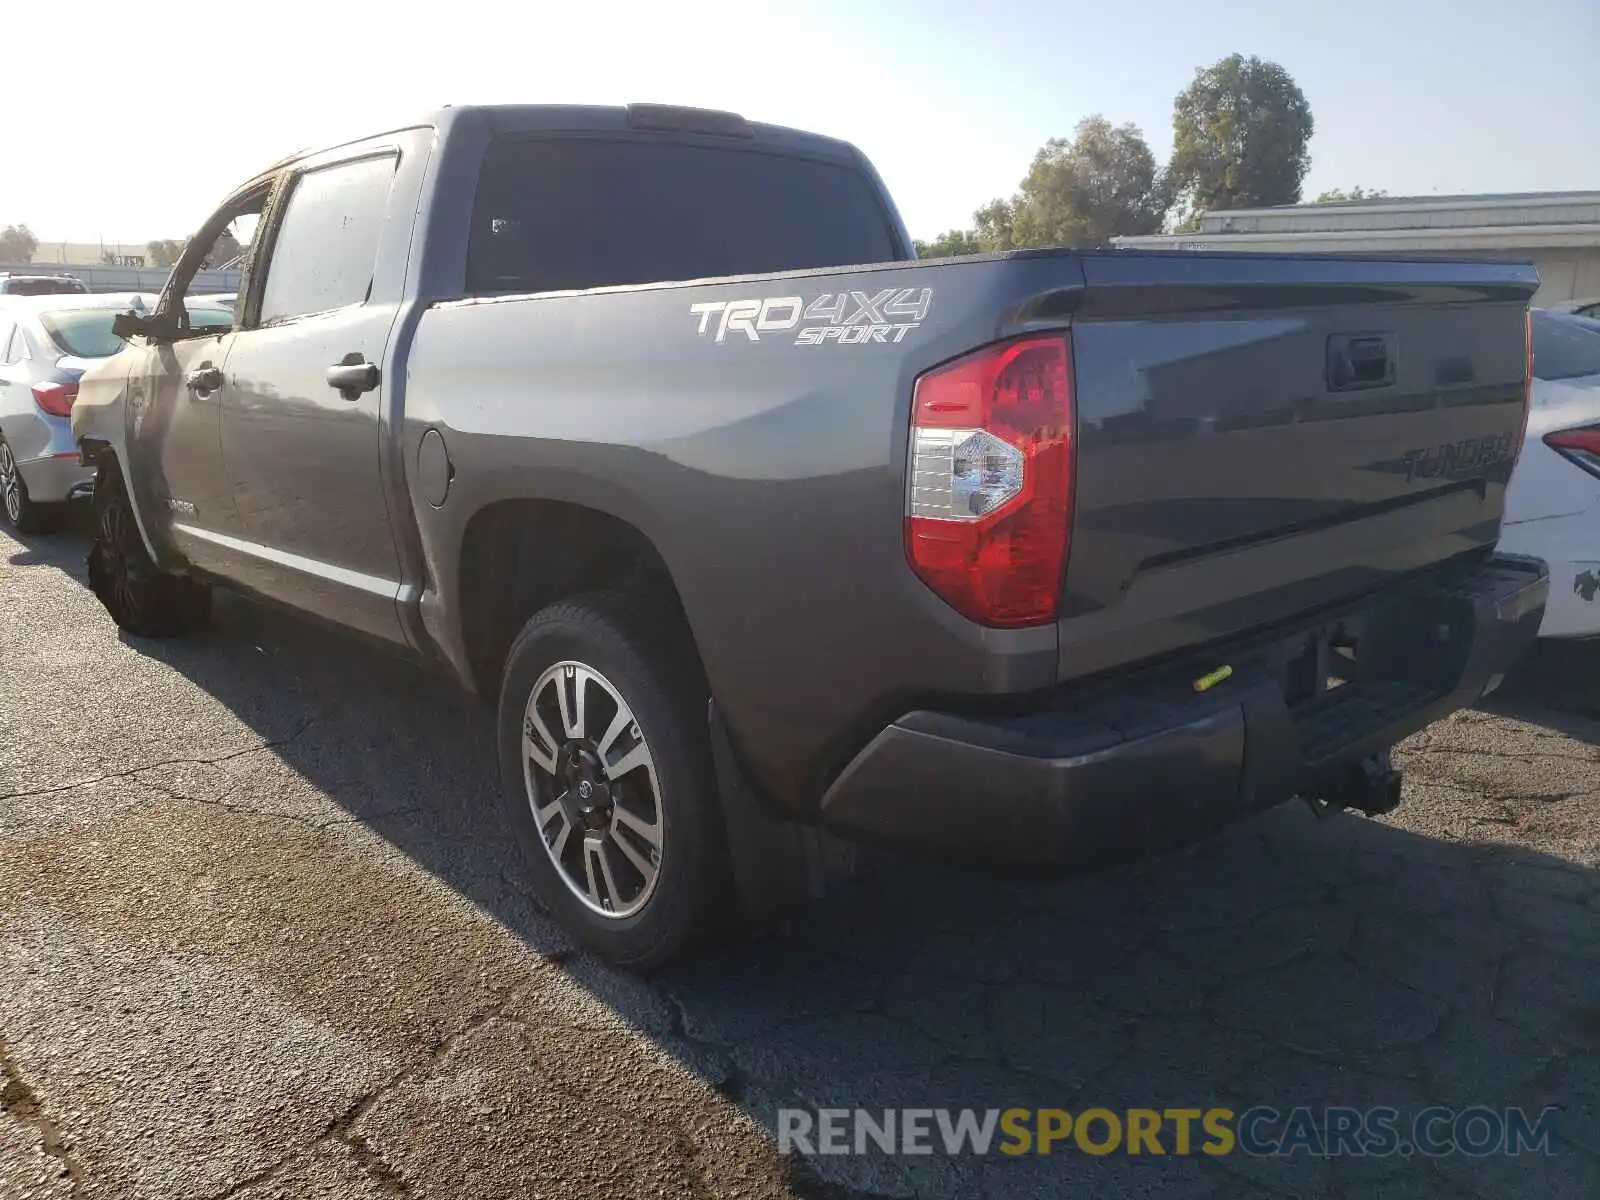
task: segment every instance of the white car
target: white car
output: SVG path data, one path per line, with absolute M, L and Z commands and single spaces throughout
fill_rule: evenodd
M 1600 297 L 1591 297 L 1559 303 L 1549 306 L 1552 311 L 1570 313 L 1574 315 L 1594 319 L 1600 319 Z
M 1550 596 L 1540 631 L 1541 638 L 1600 637 L 1600 321 L 1538 308 L 1531 313 L 1534 359 L 1532 402 L 1524 446 L 1509 485 L 1499 546 L 1502 551 L 1537 556 L 1549 563 Z

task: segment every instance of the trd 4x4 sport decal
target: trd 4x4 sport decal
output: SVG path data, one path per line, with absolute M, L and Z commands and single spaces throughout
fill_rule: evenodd
M 742 335 L 750 341 L 761 341 L 764 335 L 791 335 L 794 345 L 898 343 L 926 318 L 932 299 L 931 288 L 887 288 L 872 296 L 860 291 L 824 293 L 808 300 L 800 296 L 759 297 L 691 304 L 690 315 L 698 319 L 698 334 L 723 344 L 730 335 Z

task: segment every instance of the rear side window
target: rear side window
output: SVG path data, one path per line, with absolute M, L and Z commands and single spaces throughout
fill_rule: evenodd
M 1600 322 L 1578 317 L 1540 311 L 1532 313 L 1534 364 L 1534 376 L 1542 380 L 1558 380 L 1600 375 Z
M 112 332 L 112 325 L 116 312 L 110 308 L 78 310 L 54 310 L 40 314 L 39 320 L 56 346 L 66 354 L 87 358 L 111 356 L 121 350 L 125 343 Z
M 308 172 L 295 181 L 270 253 L 258 323 L 264 326 L 302 315 L 324 312 L 365 302 L 370 291 L 379 240 L 396 162 L 392 154 L 343 163 Z
M 751 149 L 647 140 L 546 138 L 502 140 L 489 148 L 479 181 L 469 248 L 467 285 L 470 293 L 563 290 L 872 263 L 897 257 L 889 221 L 869 177 L 844 165 Z

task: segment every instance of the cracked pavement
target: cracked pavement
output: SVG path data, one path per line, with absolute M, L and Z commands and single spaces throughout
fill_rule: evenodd
M 1594 1197 L 1600 1183 L 1600 646 L 1543 648 L 1489 702 L 1429 728 L 1401 748 L 1407 800 L 1392 818 L 1315 820 L 1301 805 L 1281 808 L 1181 855 L 1063 882 L 1029 884 L 893 858 L 766 936 L 644 982 L 582 956 L 525 898 L 521 863 L 494 810 L 490 722 L 484 712 L 411 667 L 291 618 L 222 597 L 214 632 L 173 644 L 123 641 L 82 584 L 83 537 L 0 538 L 0 1200 L 595 1196 L 1258 1197 Z M 1246 1107 L 1253 1105 L 1560 1105 L 1560 1148 L 1552 1158 L 1112 1158 L 779 1157 L 772 1137 L 778 1107 Z

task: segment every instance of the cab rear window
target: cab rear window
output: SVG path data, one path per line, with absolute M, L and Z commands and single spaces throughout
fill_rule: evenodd
M 468 289 L 471 293 L 565 290 L 874 263 L 896 258 L 891 223 L 870 176 L 848 165 L 741 145 L 725 147 L 667 140 L 545 137 L 502 140 L 490 147 L 478 183 L 468 255 Z

